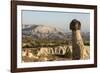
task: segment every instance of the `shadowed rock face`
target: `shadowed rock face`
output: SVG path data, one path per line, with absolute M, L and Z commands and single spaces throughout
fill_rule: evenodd
M 72 55 L 73 59 L 72 57 L 73 60 L 85 59 L 84 56 L 84 52 L 86 55 L 86 52 L 84 50 L 87 48 L 84 48 L 83 40 L 82 39 L 80 31 L 81 27 L 81 23 L 77 20 L 75 19 L 74 18 L 70 24 L 70 28 L 72 31 L 72 51 L 73 51 Z

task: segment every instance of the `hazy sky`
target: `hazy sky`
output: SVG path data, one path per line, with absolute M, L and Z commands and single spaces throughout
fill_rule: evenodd
M 46 11 L 28 11 L 30 10 L 26 11 L 28 10 L 23 10 L 22 13 L 22 24 L 32 24 L 41 25 L 39 24 L 43 25 L 47 25 L 60 28 L 65 31 L 68 32 L 72 30 L 69 29 L 70 23 L 73 19 L 76 19 L 80 21 L 81 23 L 81 30 L 87 32 L 91 31 L 90 30 L 90 14 L 86 13 L 78 13 L 72 12 L 74 13 L 70 12 L 55 12 L 51 11 L 53 12 L 49 11 L 48 12 Z

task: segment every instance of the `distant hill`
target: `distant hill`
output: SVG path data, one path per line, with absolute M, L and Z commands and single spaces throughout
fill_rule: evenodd
M 71 41 L 72 37 L 72 32 L 65 32 L 59 28 L 49 26 L 45 25 L 41 25 L 29 24 L 25 24 L 23 25 L 22 26 L 22 33 L 23 37 L 31 36 L 33 39 L 47 39 L 56 40 L 60 39 L 61 40 L 65 40 L 66 39 Z M 81 32 L 81 34 L 83 38 L 83 40 L 91 41 L 90 40 L 90 32 Z
M 53 27 L 44 25 L 25 25 L 25 23 L 22 27 L 22 33 L 23 37 L 30 36 L 34 39 L 52 39 L 56 40 L 57 39 L 66 39 L 67 38 L 67 34 L 65 32 L 58 28 Z

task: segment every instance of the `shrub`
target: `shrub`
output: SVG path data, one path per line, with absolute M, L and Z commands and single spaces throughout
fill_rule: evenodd
M 90 42 L 89 41 L 85 41 L 84 44 L 85 45 L 90 46 Z

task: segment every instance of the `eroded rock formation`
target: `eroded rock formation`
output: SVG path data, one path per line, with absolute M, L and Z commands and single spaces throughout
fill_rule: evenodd
M 84 45 L 80 31 L 81 27 L 81 25 L 80 21 L 79 21 L 75 19 L 73 19 L 70 24 L 70 28 L 72 31 L 72 59 L 74 60 L 85 59 L 89 58 L 89 50 L 84 47 Z
M 37 55 L 39 56 L 44 55 L 44 56 L 51 55 L 65 55 L 67 52 L 72 53 L 72 51 L 71 46 L 59 46 L 54 48 L 48 47 L 42 47 L 38 53 Z

